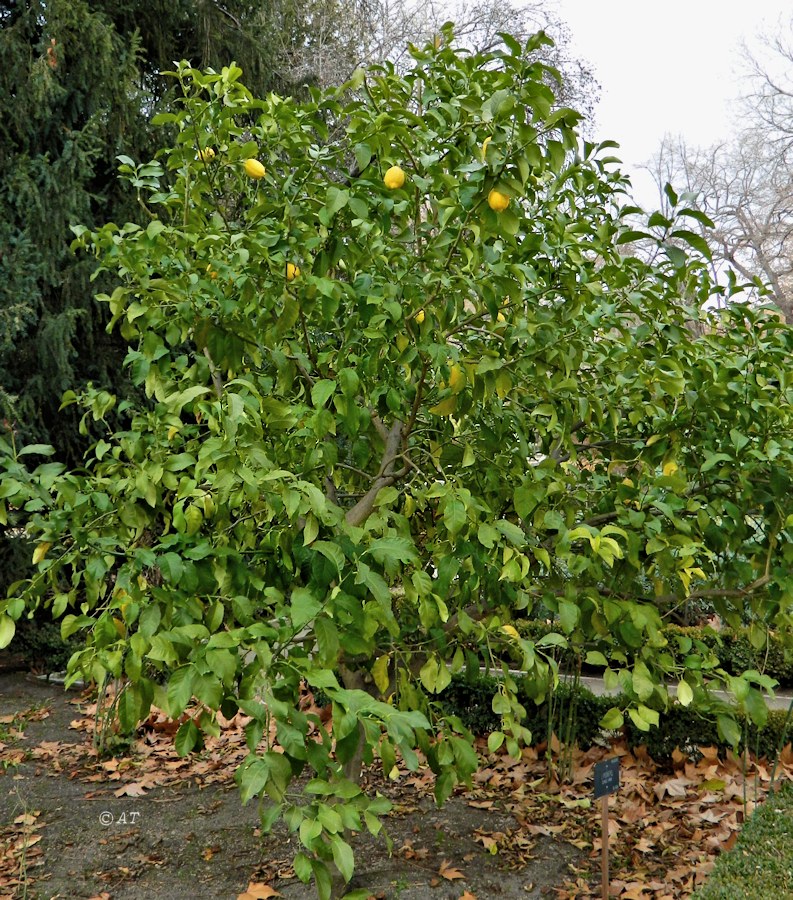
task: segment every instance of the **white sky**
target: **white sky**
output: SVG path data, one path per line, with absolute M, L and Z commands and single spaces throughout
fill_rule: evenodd
M 636 170 L 655 153 L 665 133 L 683 136 L 688 143 L 708 145 L 727 137 L 736 123 L 743 71 L 740 47 L 742 38 L 752 45 L 761 30 L 772 34 L 793 17 L 793 0 L 664 0 L 660 2 L 633 0 L 555 0 L 560 14 L 570 27 L 575 48 L 588 60 L 601 84 L 601 99 L 597 109 L 597 139 L 615 139 L 622 147 L 614 153 L 625 162 L 624 170 L 631 175 L 637 200 L 644 205 L 657 205 L 657 193 L 649 176 Z

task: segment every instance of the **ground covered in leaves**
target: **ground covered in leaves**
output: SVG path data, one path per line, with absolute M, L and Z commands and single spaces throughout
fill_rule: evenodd
M 200 754 L 182 759 L 173 750 L 174 725 L 162 713 L 152 713 L 126 755 L 101 758 L 92 747 L 96 708 L 90 699 L 20 674 L 0 677 L 0 898 L 101 898 L 105 900 L 181 900 L 189 895 L 204 898 L 310 898 L 314 892 L 296 880 L 289 861 L 298 847 L 284 828 L 262 837 L 255 804 L 241 807 L 232 772 L 246 752 L 241 719 L 231 720 Z M 354 839 L 357 866 L 354 886 L 369 888 L 372 898 L 436 898 L 440 900 L 489 900 L 493 898 L 583 898 L 600 896 L 601 803 L 592 801 L 594 764 L 609 756 L 620 756 L 621 788 L 610 800 L 611 894 L 619 898 L 685 898 L 704 881 L 718 853 L 733 845 L 745 817 L 767 793 L 772 774 L 769 765 L 704 750 L 698 762 L 678 754 L 671 766 L 659 767 L 643 753 L 631 753 L 618 743 L 572 754 L 568 761 L 552 746 L 551 778 L 546 753 L 527 750 L 520 759 L 489 753 L 482 743 L 483 766 L 470 790 L 459 790 L 441 811 L 432 804 L 432 774 L 425 770 L 385 780 L 377 771 L 367 772 L 368 788 L 388 794 L 395 806 L 385 825 L 392 846 L 363 834 Z M 793 755 L 787 747 L 776 772 L 777 778 L 793 778 Z

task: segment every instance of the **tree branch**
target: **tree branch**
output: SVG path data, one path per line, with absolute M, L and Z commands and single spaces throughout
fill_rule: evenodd
M 407 467 L 395 472 L 394 467 L 399 451 L 403 434 L 403 423 L 399 420 L 395 420 L 392 426 L 386 433 L 385 445 L 379 472 L 372 485 L 358 502 L 346 512 L 345 519 L 349 525 L 359 526 L 366 520 L 374 508 L 376 496 L 380 490 L 391 485 L 406 473 Z M 374 413 L 372 420 L 377 428 L 377 421 L 384 425 Z
M 216 367 L 206 344 L 203 348 L 203 353 L 207 359 L 214 388 L 218 399 L 222 399 L 223 393 L 223 385 L 219 370 Z

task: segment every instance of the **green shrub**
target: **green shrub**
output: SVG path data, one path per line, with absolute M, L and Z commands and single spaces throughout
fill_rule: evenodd
M 627 698 L 620 696 L 597 696 L 587 689 L 563 681 L 555 691 L 551 702 L 535 703 L 520 684 L 518 698 L 527 711 L 524 724 L 532 733 L 534 743 L 543 743 L 553 731 L 560 740 L 576 744 L 582 749 L 587 750 L 602 733 L 599 722 L 610 707 L 625 708 L 628 704 Z M 675 748 L 692 754 L 698 746 L 715 746 L 725 752 L 729 746 L 720 739 L 715 721 L 682 706 L 673 705 L 668 712 L 660 714 L 659 725 L 647 732 L 640 731 L 627 716 L 623 730 L 628 746 L 632 748 L 645 745 L 651 757 L 658 763 L 668 763 Z M 492 699 L 498 688 L 498 680 L 491 676 L 468 676 L 458 675 L 440 697 L 444 711 L 457 716 L 476 735 L 483 736 L 500 728 L 500 717 L 492 711 Z M 786 730 L 787 713 L 783 710 L 770 710 L 766 725 L 760 730 L 753 726 L 743 730 L 750 752 L 770 759 L 775 757 L 778 749 L 793 738 Z M 568 735 L 566 726 L 569 721 L 571 726 Z
M 754 813 L 744 827 L 734 848 L 720 856 L 706 884 L 694 894 L 692 900 L 774 900 L 793 896 L 793 785 L 785 782 L 779 792 L 771 795 Z
M 41 610 L 31 619 L 23 618 L 19 620 L 11 648 L 16 653 L 21 654 L 26 666 L 31 670 L 46 674 L 65 671 L 69 659 L 74 652 L 81 648 L 81 644 L 74 637 L 65 642 L 61 636 L 60 626 L 50 618 L 47 611 Z
M 768 633 L 766 642 L 759 649 L 753 646 L 750 639 L 750 628 L 744 627 L 717 632 L 709 626 L 679 626 L 670 624 L 665 627 L 665 634 L 669 643 L 669 651 L 677 664 L 681 666 L 688 650 L 681 648 L 679 639 L 687 638 L 713 652 L 724 669 L 734 676 L 753 669 L 775 678 L 782 687 L 793 686 L 793 650 L 786 650 L 783 640 L 774 632 Z M 548 633 L 558 629 L 554 622 L 541 620 L 526 620 L 516 624 L 522 636 L 535 642 Z M 557 649 L 556 657 L 563 671 L 575 671 L 578 664 L 578 657 L 574 649 Z

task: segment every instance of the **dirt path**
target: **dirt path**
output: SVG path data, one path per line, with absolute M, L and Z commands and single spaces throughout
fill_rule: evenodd
M 165 783 L 124 778 L 125 760 L 98 761 L 86 732 L 69 725 L 85 719 L 75 694 L 24 675 L 0 675 L 0 889 L 0 897 L 124 900 L 236 899 L 251 883 L 272 886 L 285 898 L 314 898 L 313 891 L 296 880 L 290 866 L 297 841 L 282 828 L 269 837 L 259 836 L 256 804 L 242 807 L 232 778 L 234 765 L 207 767 L 202 778 L 189 769 L 181 776 L 182 761 L 170 758 L 159 764 Z M 366 887 L 374 898 L 457 900 L 461 898 L 536 898 L 556 895 L 555 887 L 571 877 L 568 865 L 583 855 L 567 842 L 541 835 L 523 841 L 513 815 L 491 801 L 483 804 L 470 797 L 456 796 L 440 811 L 423 791 L 408 784 L 389 785 L 397 808 L 385 825 L 394 848 L 390 855 L 385 842 L 362 834 L 355 839 L 357 872 L 352 887 Z M 486 852 L 483 836 L 499 834 L 501 853 Z

